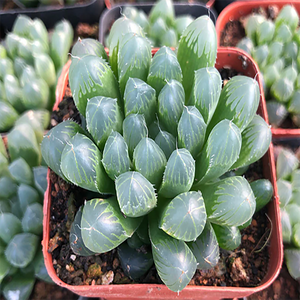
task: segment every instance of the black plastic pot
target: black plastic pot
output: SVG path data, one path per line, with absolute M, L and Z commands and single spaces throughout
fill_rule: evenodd
M 149 3 L 141 4 L 135 3 L 134 5 L 130 4 L 124 4 L 112 6 L 110 10 L 105 10 L 100 19 L 99 26 L 99 41 L 105 46 L 105 37 L 109 32 L 111 27 L 115 20 L 121 17 L 121 13 L 126 6 L 133 6 L 138 9 L 143 10 L 149 16 L 150 11 L 154 4 L 155 3 Z M 204 4 L 198 3 L 174 3 L 175 14 L 176 16 L 185 15 L 190 15 L 196 18 L 204 15 L 208 15 L 215 24 L 216 22 L 216 14 L 213 9 L 209 8 Z
M 239 0 L 215 0 L 214 7 L 218 14 L 220 14 L 223 9 L 230 4 Z
M 75 27 L 78 23 L 82 22 L 92 24 L 98 22 L 101 14 L 105 8 L 104 0 L 91 0 L 87 3 L 83 4 L 77 4 L 65 6 L 48 6 L 35 8 L 19 9 L 8 10 L 4 11 L 0 11 L 0 30 L 1 36 L 7 32 L 12 30 L 13 25 L 16 18 L 19 14 L 23 14 L 28 16 L 32 18 L 38 18 L 42 20 L 48 29 L 53 27 L 59 20 L 66 19 L 71 22 L 72 26 Z

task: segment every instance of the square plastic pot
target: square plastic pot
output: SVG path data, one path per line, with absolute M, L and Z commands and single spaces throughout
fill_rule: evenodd
M 249 15 L 255 7 L 256 8 L 261 7 L 266 8 L 270 5 L 276 5 L 280 10 L 284 5 L 290 4 L 294 6 L 300 16 L 300 0 L 291 0 L 287 1 L 281 0 L 265 0 L 263 1 L 239 1 L 232 3 L 225 8 L 220 14 L 217 20 L 216 24 L 217 38 L 218 46 L 220 45 L 221 37 L 222 33 L 224 30 L 227 23 L 231 21 L 238 20 L 242 17 Z M 300 136 L 300 129 L 292 129 L 272 128 L 272 133 L 275 134 L 291 136 L 291 137 L 296 136 Z M 265 98 L 264 93 L 262 98 Z
M 268 205 L 268 215 L 272 221 L 273 227 L 270 240 L 269 253 L 270 258 L 267 273 L 260 285 L 255 287 L 228 287 L 196 286 L 187 286 L 178 294 L 171 291 L 164 285 L 160 284 L 103 285 L 85 286 L 77 286 L 69 285 L 60 280 L 56 274 L 52 261 L 52 255 L 48 252 L 50 228 L 49 230 L 51 199 L 51 193 L 50 170 L 48 170 L 48 186 L 44 196 L 44 206 L 43 210 L 44 214 L 43 225 L 43 253 L 47 270 L 50 276 L 55 283 L 70 290 L 76 294 L 88 297 L 102 297 L 106 299 L 214 299 L 242 297 L 247 296 L 264 289 L 270 285 L 275 279 L 279 273 L 281 267 L 283 256 L 283 251 L 280 216 L 278 196 L 277 191 L 274 159 L 273 152 L 273 145 L 271 144 L 268 151 L 263 158 L 263 167 L 264 177 L 269 179 L 274 187 L 274 192 L 273 199 Z M 216 68 L 219 69 L 226 67 L 234 69 L 257 80 L 262 91 L 262 86 L 259 77 L 256 75 L 258 71 L 257 66 L 253 60 L 242 52 L 233 48 L 219 48 L 217 57 Z M 68 81 L 68 73 L 70 62 L 67 63 L 62 72 L 57 88 L 57 100 L 54 109 L 57 109 L 58 104 L 62 101 Z M 263 98 L 261 96 L 258 112 L 266 121 L 267 115 Z M 153 49 L 153 54 L 157 51 Z
M 19 9 L 5 10 L 7 11 L 0 10 L 0 32 L 5 33 L 8 31 L 11 31 L 15 20 L 19 14 L 28 16 L 32 18 L 38 18 L 42 20 L 47 28 L 53 28 L 56 23 L 61 20 L 66 19 L 71 22 L 72 26 L 75 27 L 78 23 L 82 22 L 92 24 L 98 22 L 105 5 L 104 0 L 90 0 L 89 2 L 82 4 L 78 4 L 63 6 L 49 6 L 34 8 Z
M 154 4 L 155 3 L 149 3 L 143 4 L 135 3 L 134 5 L 130 4 L 125 4 L 112 6 L 110 10 L 105 10 L 100 19 L 99 24 L 99 41 L 105 46 L 105 37 L 109 32 L 112 25 L 116 20 L 122 16 L 121 14 L 126 6 L 133 6 L 140 10 L 144 11 L 149 16 L 150 11 Z M 216 14 L 212 8 L 207 5 L 199 3 L 174 3 L 175 14 L 176 16 L 187 15 L 187 14 L 192 16 L 195 18 L 199 17 L 203 15 L 209 15 L 214 24 L 216 23 Z

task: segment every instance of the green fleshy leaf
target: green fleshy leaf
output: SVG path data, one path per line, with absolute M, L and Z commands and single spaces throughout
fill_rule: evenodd
M 20 38 L 18 42 L 18 48 L 17 55 L 22 58 L 28 63 L 26 64 L 32 65 L 33 63 L 33 56 L 32 45 L 30 41 L 28 39 L 24 38 Z
M 282 234 L 283 243 L 291 244 L 292 232 L 292 228 L 290 220 L 289 215 L 286 210 L 281 208 L 280 211 L 281 218 Z
M 43 252 L 42 254 L 42 249 L 38 250 L 34 259 L 32 263 L 34 268 L 34 273 L 35 277 L 41 280 L 50 283 L 54 283 L 48 274 L 44 261 Z
M 71 226 L 69 238 L 70 246 L 72 250 L 76 255 L 85 256 L 89 256 L 94 254 L 94 252 L 88 249 L 85 245 L 82 238 L 81 228 L 81 224 L 83 207 L 80 207 L 77 212 L 75 216 L 74 220 Z
M 178 39 L 180 39 L 181 36 L 184 31 L 187 27 L 191 23 L 195 20 L 194 19 L 191 15 L 182 15 L 177 17 L 176 17 L 174 26 L 175 26 L 176 31 L 178 35 Z
M 122 130 L 123 117 L 117 102 L 117 99 L 114 99 L 106 97 L 97 96 L 90 99 L 87 104 L 86 109 L 86 115 L 87 127 L 89 132 L 92 136 L 95 143 L 102 151 L 106 141 L 108 137 L 111 133 L 113 131 L 121 132 Z
M 161 183 L 166 164 L 167 164 L 167 160 L 164 153 L 160 148 L 152 139 L 148 138 L 143 138 L 136 147 L 133 154 L 133 162 L 135 170 L 142 174 L 146 179 L 158 189 Z
M 290 5 L 285 5 L 280 11 L 277 17 L 276 18 L 275 23 L 277 27 L 281 24 L 285 24 L 289 26 L 289 28 L 293 31 L 298 27 L 299 21 L 299 17 L 297 11 L 294 6 Z
M 8 199 L 12 197 L 17 193 L 17 189 L 18 187 L 16 183 L 9 177 L 1 177 L 0 180 L 0 199 Z
M 252 218 L 248 220 L 248 221 L 243 224 L 239 226 L 238 227 L 239 231 L 240 230 L 244 229 L 251 225 L 252 221 Z
M 132 114 L 127 116 L 124 120 L 123 125 L 123 136 L 125 141 L 128 146 L 129 154 L 131 158 L 133 154 L 133 152 L 135 148 L 142 138 L 147 137 L 148 133 L 148 131 L 144 116 L 139 114 Z
M 174 29 L 168 29 L 163 35 L 161 39 L 161 44 L 168 47 L 177 47 L 178 42 L 177 35 L 177 34 Z
M 242 132 L 248 125 L 252 120 L 257 110 L 259 104 L 260 96 L 259 87 L 257 81 L 249 77 L 243 76 L 235 76 L 228 82 L 222 90 L 218 104 L 214 114 L 210 123 L 207 129 L 208 134 L 214 126 L 222 120 L 225 119 L 231 120 Z
M 196 107 L 202 115 L 205 122 L 207 125 L 211 119 L 218 104 L 219 99 L 222 88 L 222 80 L 220 74 L 216 68 L 212 67 L 208 67 L 206 68 L 202 68 L 196 71 L 195 72 L 195 76 L 194 83 L 192 89 L 191 95 L 187 104 L 196 106 Z
M 2 58 L 4 59 L 0 59 L 0 80 L 4 81 L 5 76 L 8 75 L 14 75 L 14 73 L 13 62 L 8 58 Z
M 275 24 L 270 20 L 266 20 L 264 21 L 258 25 L 256 33 L 257 40 L 257 44 L 260 45 L 267 44 L 272 41 L 274 36 L 275 30 Z
M 267 151 L 271 142 L 272 135 L 270 127 L 264 120 L 263 118 L 258 115 L 256 115 L 248 125 L 242 133 L 242 145 L 241 150 L 239 156 L 237 160 L 232 167 L 233 168 L 243 167 L 251 164 L 259 160 Z
M 110 33 L 108 39 L 109 56 L 109 60 L 111 68 L 113 71 L 116 77 L 118 78 L 118 60 L 119 46 L 120 42 L 124 35 L 131 32 L 143 37 L 145 36 L 143 31 L 142 29 L 138 24 L 131 20 L 125 17 L 121 17 L 114 22 L 111 28 Z
M 9 166 L 9 171 L 13 179 L 19 183 L 19 184 L 23 183 L 28 185 L 32 185 L 33 183 L 33 175 L 32 170 L 23 158 L 19 158 L 12 162 Z
M 205 138 L 206 125 L 202 116 L 198 109 L 194 106 L 185 106 L 182 114 L 180 119 L 178 123 L 178 146 L 181 148 L 186 148 L 192 155 L 195 159 L 198 156 L 203 146 Z
M 16 110 L 10 104 L 6 102 L 0 101 L 0 132 L 4 132 L 10 130 L 14 124 L 18 117 L 18 114 Z
M 43 229 L 43 208 L 41 204 L 37 203 L 33 203 L 26 208 L 22 221 L 22 227 L 24 232 L 27 232 L 39 235 L 42 233 Z
M 162 89 L 158 97 L 158 113 L 159 119 L 162 124 L 167 130 L 167 131 L 171 133 L 175 136 L 177 136 L 177 125 L 183 111 L 184 106 L 185 96 L 183 87 L 181 83 L 173 79 L 165 85 Z
M 213 67 L 215 64 L 217 53 L 217 40 L 215 27 L 211 19 L 207 16 L 201 16 L 194 21 L 186 28 L 181 37 L 178 48 L 177 57 L 181 67 L 183 76 L 183 85 L 186 95 L 186 99 L 189 99 L 192 87 L 194 80 L 194 71 L 195 71 L 201 68 L 209 67 Z
M 12 31 L 15 34 L 22 37 L 29 37 L 29 35 L 30 29 L 33 24 L 33 22 L 31 18 L 27 16 L 22 14 L 22 16 L 20 13 L 16 19 L 13 26 Z
M 136 233 L 140 240 L 145 244 L 150 245 L 151 242 L 150 242 L 148 226 L 148 218 L 144 218 L 143 220 L 136 231 Z
M 8 148 L 10 155 L 12 161 L 13 161 L 21 157 L 25 160 L 30 167 L 32 167 L 40 165 L 41 157 L 40 146 L 38 145 L 34 131 L 29 124 L 22 124 L 15 127 L 7 136 L 7 140 Z
M 36 73 L 33 67 L 34 66 L 28 65 L 26 64 L 23 69 L 22 72 L 20 79 L 20 85 L 23 89 L 25 85 L 30 84 L 32 80 L 36 80 L 37 78 Z
M 136 113 L 143 114 L 145 118 L 147 124 L 151 124 L 155 119 L 157 105 L 156 100 L 156 93 L 154 89 L 149 85 L 143 81 L 137 78 L 129 78 L 126 85 L 124 96 L 124 106 L 125 116 Z
M 82 57 L 86 55 L 94 55 L 100 57 L 101 57 L 107 61 L 108 61 L 108 58 L 103 45 L 98 41 L 94 39 L 88 38 L 83 39 L 79 38 L 78 39 L 74 46 L 73 46 L 71 54 L 72 54 L 72 60 L 75 60 Z
M 300 90 L 297 90 L 293 95 L 290 102 L 289 103 L 288 107 L 288 111 L 293 114 L 300 114 Z
M 284 46 L 282 42 L 274 41 L 273 42 L 269 44 L 269 48 L 268 63 L 274 63 L 278 60 L 276 59 L 280 59 L 282 55 L 283 49 Z
M 141 173 L 137 172 L 127 172 L 122 174 L 117 178 L 115 182 L 117 195 L 117 199 L 122 213 L 129 217 L 139 217 L 144 215 L 148 213 L 156 206 L 157 202 L 155 191 L 152 185 Z
M 145 12 L 141 10 L 140 9 L 134 19 L 135 22 L 140 25 L 143 30 L 146 31 L 148 29 L 149 25 L 148 17 L 147 16 Z
M 149 232 L 152 248 L 154 262 L 159 276 L 166 286 L 171 290 L 175 292 L 181 291 L 190 281 L 196 270 L 196 260 L 192 252 L 184 242 L 173 238 L 160 229 L 158 227 L 155 212 L 152 215 L 149 226 Z
M 40 167 L 35 167 L 31 170 L 33 170 L 34 180 L 34 184 L 35 188 L 39 191 L 41 195 L 44 195 L 45 192 L 47 187 L 47 176 L 48 168 L 43 166 L 38 166 Z
M 205 145 L 199 157 L 196 161 L 196 168 L 195 181 L 194 185 L 196 188 L 205 183 L 215 179 L 227 172 L 237 159 L 238 159 L 242 143 L 242 140 L 239 128 L 231 121 L 223 120 L 215 126 L 211 132 Z
M 279 197 L 280 207 L 284 207 L 288 204 L 291 199 L 292 195 L 292 187 L 291 183 L 285 180 L 281 179 L 280 179 L 278 180 L 277 181 L 278 195 Z
M 285 249 L 284 251 L 284 255 L 287 267 L 290 274 L 295 280 L 299 280 L 300 276 L 300 267 L 299 269 L 300 261 L 300 249 Z
M 137 8 L 136 8 L 132 6 L 125 6 L 123 11 L 123 15 L 132 20 L 134 20 L 138 13 L 138 12 Z
M 292 38 L 292 33 L 288 25 L 284 24 L 281 24 L 280 26 L 276 28 L 275 33 L 275 35 L 274 40 L 277 41 L 282 42 L 284 44 L 290 42 Z
M 161 90 L 167 83 L 173 79 L 179 82 L 183 81 L 182 80 L 182 71 L 174 51 L 169 48 L 164 46 L 157 51 L 154 56 L 151 62 L 148 77 L 146 82 L 156 90 L 156 93 L 158 96 Z
M 43 158 L 47 164 L 56 174 L 65 179 L 60 167 L 61 160 L 61 156 L 64 148 L 71 139 L 76 133 L 84 133 L 83 129 L 76 123 L 70 120 L 68 120 L 59 124 L 53 128 L 47 133 L 46 133 L 41 145 L 41 149 Z
M 299 191 L 300 189 L 300 169 L 296 169 L 298 170 L 294 170 L 292 174 L 292 190 L 295 191 Z
M 288 203 L 285 208 L 285 209 L 287 212 L 288 213 L 291 225 L 292 226 L 296 225 L 299 221 L 300 209 L 300 205 L 296 203 Z
M 11 208 L 9 202 L 7 201 L 0 201 L 0 214 L 3 213 L 7 213 L 11 212 Z M 1 253 L 1 245 L 0 247 L 0 255 Z M 0 245 L 1 243 L 1 238 L 0 240 Z
M 133 234 L 142 221 L 142 218 L 134 218 L 124 217 L 121 212 L 115 197 L 107 199 L 95 199 L 88 201 L 84 204 L 81 225 L 81 231 L 83 242 L 88 249 L 96 253 L 104 253 L 113 249 L 122 243 Z
M 20 38 L 18 35 L 11 32 L 9 32 L 6 36 L 5 40 L 7 53 L 8 53 L 11 58 L 15 60 L 17 59 L 18 45 Z
M 263 15 L 257 14 L 251 14 L 247 20 L 245 27 L 245 30 L 246 34 L 252 41 L 256 41 L 256 35 L 257 29 L 259 25 L 260 24 L 265 21 L 265 17 Z
M 151 59 L 152 58 L 151 51 L 151 46 L 149 42 L 146 38 L 139 36 L 134 33 L 128 33 L 123 36 L 120 42 L 119 46 L 118 63 L 118 76 L 121 95 L 124 95 L 126 84 L 129 78 L 137 78 L 146 81 L 149 70 Z M 139 49 L 139 52 L 134 50 Z
M 32 20 L 32 24 L 29 28 L 29 35 L 31 40 L 37 40 L 41 42 L 43 44 L 48 45 L 48 33 L 47 29 L 42 20 L 35 18 L 36 19 Z
M 28 206 L 34 203 L 40 202 L 40 197 L 38 193 L 33 187 L 23 184 L 21 184 L 18 188 L 18 197 L 20 205 L 21 208 L 23 212 L 25 212 Z
M 272 126 L 277 127 L 279 127 L 282 123 L 286 117 L 288 113 L 287 109 L 286 109 L 285 105 L 275 101 L 268 101 L 267 104 L 267 109 L 269 118 L 269 122 Z
M 256 212 L 260 210 L 272 199 L 273 193 L 273 187 L 270 181 L 266 179 L 259 179 L 250 183 L 250 185 L 256 199 Z
M 18 79 L 13 75 L 6 75 L 4 79 L 4 85 L 6 97 L 7 101 L 19 112 L 20 112 L 24 111 L 24 105 L 22 102 L 22 92 Z
M 113 183 L 106 174 L 101 161 L 102 157 L 101 153 L 97 147 L 89 138 L 82 134 L 78 133 L 68 142 L 63 151 L 61 157 L 61 169 L 65 177 L 74 184 L 91 191 L 103 193 L 114 193 Z
M 254 215 L 256 204 L 254 194 L 249 184 L 245 178 L 238 176 L 223 179 L 214 183 L 202 186 L 201 190 L 205 203 L 208 220 L 213 223 L 223 226 L 238 226 L 243 224 L 249 220 Z
M 289 178 L 293 171 L 297 169 L 299 165 L 299 161 L 298 159 L 293 152 L 288 149 L 282 149 L 278 155 L 276 167 L 277 179 L 285 179 Z
M 127 243 L 129 247 L 133 249 L 137 249 L 143 246 L 144 243 L 141 240 L 138 236 L 137 232 L 135 232 L 131 237 L 126 240 Z
M 9 272 L 11 268 L 11 266 L 7 260 L 6 260 L 5 256 L 1 254 L 0 257 L 0 285 L 2 281 Z
M 218 264 L 219 256 L 219 247 L 215 232 L 211 224 L 207 221 L 205 226 L 200 236 L 193 242 L 188 243 L 188 245 L 195 256 L 197 263 L 197 269 L 204 270 L 210 269 Z
M 69 80 L 70 86 L 76 107 L 83 116 L 85 116 L 88 99 L 101 95 L 103 97 L 109 97 L 114 99 L 117 98 L 120 106 L 121 107 L 120 103 L 121 99 L 118 84 L 116 79 L 110 67 L 107 62 L 103 59 L 99 57 L 92 55 L 87 55 L 77 60 L 78 61 L 73 60 L 70 67 L 69 76 Z
M 34 63 L 36 74 L 41 78 L 47 83 L 49 87 L 55 84 L 56 80 L 56 76 L 55 67 L 53 61 L 49 56 L 50 55 L 41 53 L 34 56 Z
M 164 153 L 167 159 L 169 159 L 169 158 L 172 153 L 176 148 L 176 140 L 174 136 L 166 131 L 160 130 L 155 139 L 155 141 Z
M 159 0 L 152 8 L 149 14 L 149 22 L 153 24 L 158 18 L 162 18 L 167 24 L 168 26 L 172 26 L 174 22 L 175 18 L 175 13 L 173 4 L 171 0 Z
M 222 249 L 232 251 L 239 247 L 241 243 L 241 234 L 238 228 L 234 226 L 231 227 L 227 226 L 221 226 L 216 224 L 212 224 L 214 231 L 216 235 L 217 239 L 219 245 Z
M 300 248 L 300 223 L 293 225 L 292 237 L 292 241 L 295 247 Z
M 276 81 L 280 78 L 280 74 L 277 68 L 274 64 L 270 65 L 267 65 L 264 69 L 264 79 L 265 83 L 268 88 L 272 88 L 271 87 L 275 81 Z
M 284 50 L 284 57 L 287 64 L 293 64 L 293 62 L 297 60 L 298 48 L 298 46 L 296 42 L 292 41 L 286 44 L 285 43 Z
M 297 69 L 297 67 L 292 65 L 289 66 L 282 70 L 281 75 L 281 77 L 285 78 L 289 80 L 290 80 L 293 85 L 296 80 L 298 74 Z
M 131 248 L 125 243 L 124 243 L 118 247 L 118 254 L 121 264 L 122 268 L 124 271 L 125 275 L 133 279 L 133 280 L 137 280 L 147 272 L 153 264 L 153 262 L 152 253 L 148 251 L 148 252 L 145 253 Z
M 114 180 L 121 174 L 126 172 L 130 170 L 130 160 L 128 152 L 128 147 L 124 139 L 120 133 L 113 131 L 108 138 L 105 145 L 103 153 L 102 163 L 105 170 L 109 177 Z
M 237 44 L 236 47 L 243 50 L 244 51 L 250 55 L 253 51 L 254 47 L 253 41 L 248 37 L 246 37 L 242 38 Z
M 203 230 L 206 223 L 206 214 L 204 202 L 201 192 L 196 192 L 193 191 L 180 194 L 173 199 L 171 201 L 166 207 L 162 213 L 159 228 L 163 230 L 168 234 L 173 237 L 180 240 L 187 241 L 191 241 L 196 240 Z
M 160 44 L 160 42 L 159 42 L 163 36 L 166 32 L 167 31 L 167 27 L 166 23 L 163 19 L 159 17 L 153 24 L 149 29 L 149 34 L 151 39 L 153 40 L 154 44 L 153 46 L 157 45 L 155 44 Z
M 167 163 L 163 177 L 163 180 L 159 192 L 160 195 L 167 198 L 173 198 L 181 193 L 188 192 L 193 184 L 195 173 L 195 162 L 192 156 L 189 151 L 183 148 L 184 149 L 180 149 L 174 150 L 169 159 Z

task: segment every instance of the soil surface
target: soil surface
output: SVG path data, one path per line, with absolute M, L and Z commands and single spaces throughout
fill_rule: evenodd
M 53 172 L 51 172 L 51 208 L 50 231 L 50 241 L 49 252 L 52 253 L 53 260 L 53 264 L 58 276 L 65 282 L 72 285 L 87 285 L 117 283 L 132 283 L 133 281 L 125 275 L 121 268 L 116 249 L 107 253 L 93 256 L 83 257 L 75 255 L 70 248 L 69 243 L 69 234 L 71 223 L 77 210 L 84 201 L 90 199 L 91 196 L 87 191 L 69 184 L 68 184 Z M 269 245 L 268 241 L 270 233 L 270 222 L 266 214 L 266 210 L 264 209 L 254 215 L 251 225 L 241 231 L 242 237 L 242 242 L 239 248 L 233 251 L 226 251 L 221 249 L 219 264 L 213 269 L 206 271 L 197 270 L 189 285 L 195 285 L 222 286 L 240 286 L 247 287 L 256 286 L 260 284 L 267 272 L 269 257 L 268 249 Z M 75 120 L 80 124 L 80 117 L 70 95 L 70 91 L 68 89 L 64 99 L 59 106 L 59 110 L 52 113 L 51 120 L 51 125 L 53 126 L 62 121 L 70 118 Z M 244 177 L 251 181 L 262 178 L 262 165 L 260 161 L 250 166 Z M 140 283 L 161 283 L 154 265 L 147 274 L 138 281 Z M 228 69 L 221 69 L 220 73 L 224 82 L 225 80 L 239 74 L 236 71 Z M 72 205 L 68 207 L 68 200 L 72 198 Z

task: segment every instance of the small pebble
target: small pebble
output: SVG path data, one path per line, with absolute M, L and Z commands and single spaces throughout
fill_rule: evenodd
M 72 254 L 70 257 L 71 260 L 75 261 L 76 259 L 76 255 Z

